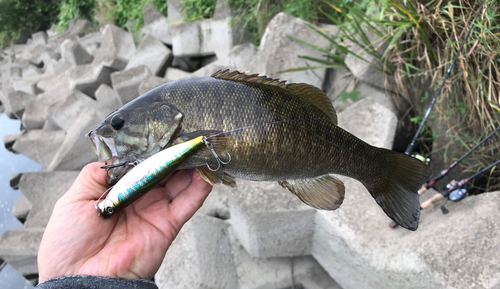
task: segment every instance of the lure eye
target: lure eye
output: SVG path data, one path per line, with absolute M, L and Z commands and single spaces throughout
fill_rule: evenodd
M 118 130 L 122 128 L 124 124 L 125 120 L 120 116 L 122 115 L 117 114 L 111 118 L 111 126 L 116 130 Z
M 114 212 L 113 208 L 107 208 L 107 211 L 108 215 L 112 215 Z

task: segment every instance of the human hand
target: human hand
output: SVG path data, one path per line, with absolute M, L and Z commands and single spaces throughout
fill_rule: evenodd
M 168 248 L 185 222 L 187 222 L 202 205 L 212 188 L 193 170 L 177 170 L 149 192 L 117 214 L 105 220 L 98 216 L 94 204 L 107 189 L 105 171 L 100 169 L 101 163 L 92 163 L 85 166 L 72 186 L 58 201 L 55 206 L 43 236 L 38 253 L 39 282 L 56 277 L 74 275 L 88 275 L 136 279 L 151 279 L 159 268 Z

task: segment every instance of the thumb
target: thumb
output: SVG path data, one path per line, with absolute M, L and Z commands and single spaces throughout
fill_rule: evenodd
M 97 200 L 109 187 L 106 182 L 106 175 L 105 170 L 100 168 L 104 163 L 95 162 L 86 165 L 82 170 L 71 187 L 66 194 L 68 195 L 67 197 L 75 198 L 81 200 Z

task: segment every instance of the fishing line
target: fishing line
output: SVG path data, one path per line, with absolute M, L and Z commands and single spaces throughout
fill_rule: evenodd
M 95 201 L 95 209 L 98 209 L 98 204 L 99 202 L 104 196 L 105 195 L 115 186 L 112 186 L 110 187 L 106 190 L 105 191 L 99 198 L 99 199 Z
M 450 66 L 448 69 L 446 74 L 440 86 L 437 91 L 437 92 L 430 105 L 420 125 L 412 141 L 408 146 L 404 154 L 410 155 L 413 150 L 417 138 L 422 130 L 425 123 L 428 118 L 433 107 L 440 93 L 443 86 L 444 86 L 445 82 L 449 75 L 453 66 L 460 54 L 460 53 L 464 46 L 471 32 L 474 27 L 474 24 L 479 14 L 482 10 L 482 8 L 486 0 L 483 1 L 479 9 L 472 22 L 472 24 L 467 33 L 461 45 Z

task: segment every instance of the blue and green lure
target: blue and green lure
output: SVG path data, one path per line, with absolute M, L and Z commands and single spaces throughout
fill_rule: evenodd
M 98 210 L 98 214 L 104 218 L 107 218 L 131 204 L 151 189 L 172 172 L 190 156 L 199 150 L 203 144 L 209 144 L 204 136 L 200 136 L 193 139 L 168 148 L 150 157 L 137 165 L 124 176 L 117 184 L 112 187 L 104 200 L 96 205 L 96 209 Z

